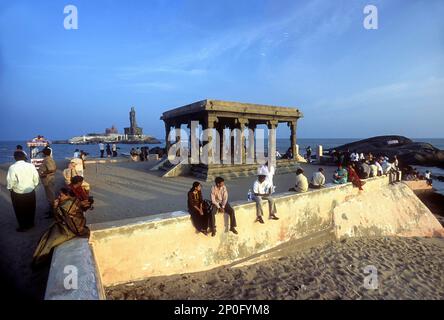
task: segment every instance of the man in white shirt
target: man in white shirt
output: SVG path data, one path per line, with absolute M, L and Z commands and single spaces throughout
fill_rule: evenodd
M 310 185 L 309 184 L 310 188 L 317 189 L 324 187 L 326 179 L 325 180 L 324 172 L 323 168 L 319 168 L 319 170 L 318 171 L 313 173 Z
M 80 158 L 80 153 L 79 149 L 76 149 L 73 155 L 73 158 Z
M 99 144 L 100 156 L 100 158 L 104 158 L 105 146 L 101 141 Z
M 16 230 L 19 232 L 23 232 L 33 227 L 34 225 L 35 212 L 36 208 L 36 200 L 35 189 L 39 183 L 39 175 L 34 165 L 25 162 L 26 157 L 24 153 L 17 150 L 14 154 L 15 163 L 10 166 L 7 175 L 7 189 L 10 190 L 12 203 L 19 226 Z
M 275 169 L 273 165 L 269 166 L 267 161 L 265 164 L 258 169 L 258 176 L 261 175 L 265 175 L 266 177 L 266 182 L 270 188 L 271 193 L 274 193 L 274 183 L 273 179 L 275 174 Z
M 289 189 L 289 191 L 294 191 L 299 193 L 303 193 L 307 191 L 308 191 L 308 179 L 304 176 L 304 172 L 302 168 L 298 168 L 296 172 L 296 176 L 295 187 Z
M 262 219 L 263 213 L 262 200 L 267 200 L 269 204 L 269 219 L 278 220 L 279 218 L 275 215 L 277 212 L 274 200 L 271 195 L 271 187 L 267 181 L 267 177 L 261 172 L 254 184 L 253 189 L 254 196 L 253 198 L 256 203 L 256 209 L 257 219 L 256 221 L 262 224 L 264 223 L 263 218 Z
M 375 161 L 375 165 L 377 166 L 377 175 L 380 176 L 383 174 L 383 169 L 380 162 L 379 161 Z

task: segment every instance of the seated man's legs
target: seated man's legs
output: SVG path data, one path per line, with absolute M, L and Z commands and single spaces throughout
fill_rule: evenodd
M 256 212 L 257 218 L 262 217 L 263 215 L 262 199 L 263 198 L 259 196 L 255 196 L 254 199 L 254 200 L 256 203 Z
M 212 209 L 208 217 L 208 225 L 211 231 L 216 231 L 215 215 L 216 215 L 218 209 L 214 204 L 212 208 Z
M 269 205 L 269 215 L 270 217 L 275 215 L 277 212 L 275 202 L 272 196 L 268 196 L 263 198 L 268 201 Z
M 229 215 L 230 221 L 230 229 L 233 228 L 235 228 L 237 226 L 236 221 L 235 214 L 234 210 L 228 202 L 225 207 L 225 213 Z

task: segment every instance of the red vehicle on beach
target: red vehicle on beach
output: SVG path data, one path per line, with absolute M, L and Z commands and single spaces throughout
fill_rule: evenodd
M 43 155 L 40 151 L 44 148 L 49 146 L 51 142 L 39 134 L 37 137 L 32 139 L 32 140 L 27 142 L 27 145 L 29 148 L 30 155 L 29 153 L 31 163 L 38 169 L 43 161 Z

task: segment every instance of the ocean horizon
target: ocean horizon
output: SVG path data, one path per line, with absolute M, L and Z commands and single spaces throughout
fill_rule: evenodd
M 341 145 L 365 139 L 366 138 L 300 138 L 296 140 L 300 150 L 300 154 L 305 154 L 305 148 L 311 146 L 314 154 L 316 154 L 318 145 L 322 145 L 324 150 L 337 147 Z M 54 159 L 58 160 L 62 160 L 68 157 L 72 157 L 75 149 L 83 150 L 84 152 L 88 153 L 90 157 L 98 157 L 100 154 L 98 145 L 96 144 L 75 145 L 71 144 L 52 144 L 53 154 Z M 16 145 L 22 145 L 27 153 L 29 153 L 25 140 L 0 141 L 0 163 L 13 163 L 13 153 L 16 149 Z M 131 149 L 144 146 L 149 146 L 150 148 L 159 147 L 165 147 L 165 139 L 159 139 L 160 144 L 125 144 L 117 143 L 118 147 L 118 153 L 129 153 Z M 410 138 L 415 142 L 424 142 L 432 144 L 435 147 L 444 151 L 444 138 Z M 290 138 L 276 138 L 277 149 L 280 153 L 284 153 L 290 146 Z

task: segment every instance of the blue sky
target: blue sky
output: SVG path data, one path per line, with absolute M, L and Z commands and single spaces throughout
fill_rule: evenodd
M 399 134 L 411 137 L 444 137 L 444 0 L 330 1 L 259 0 L 193 1 L 156 0 L 138 1 L 30 1 L 15 0 L 0 2 L 0 140 L 26 139 L 40 133 L 54 140 L 91 132 L 101 132 L 114 123 L 120 131 L 128 124 L 128 113 L 131 106 L 136 108 L 139 123 L 145 133 L 164 138 L 164 127 L 159 118 L 163 111 L 206 98 L 300 107 L 305 116 L 298 124 L 298 136 L 302 138 L 334 137 L 357 138 L 383 134 Z M 379 30 L 365 30 L 363 8 L 368 4 L 376 5 L 379 13 Z M 77 5 L 79 30 L 65 30 L 63 7 L 69 4 Z M 288 129 L 282 124 L 278 130 L 278 137 L 287 137 Z

